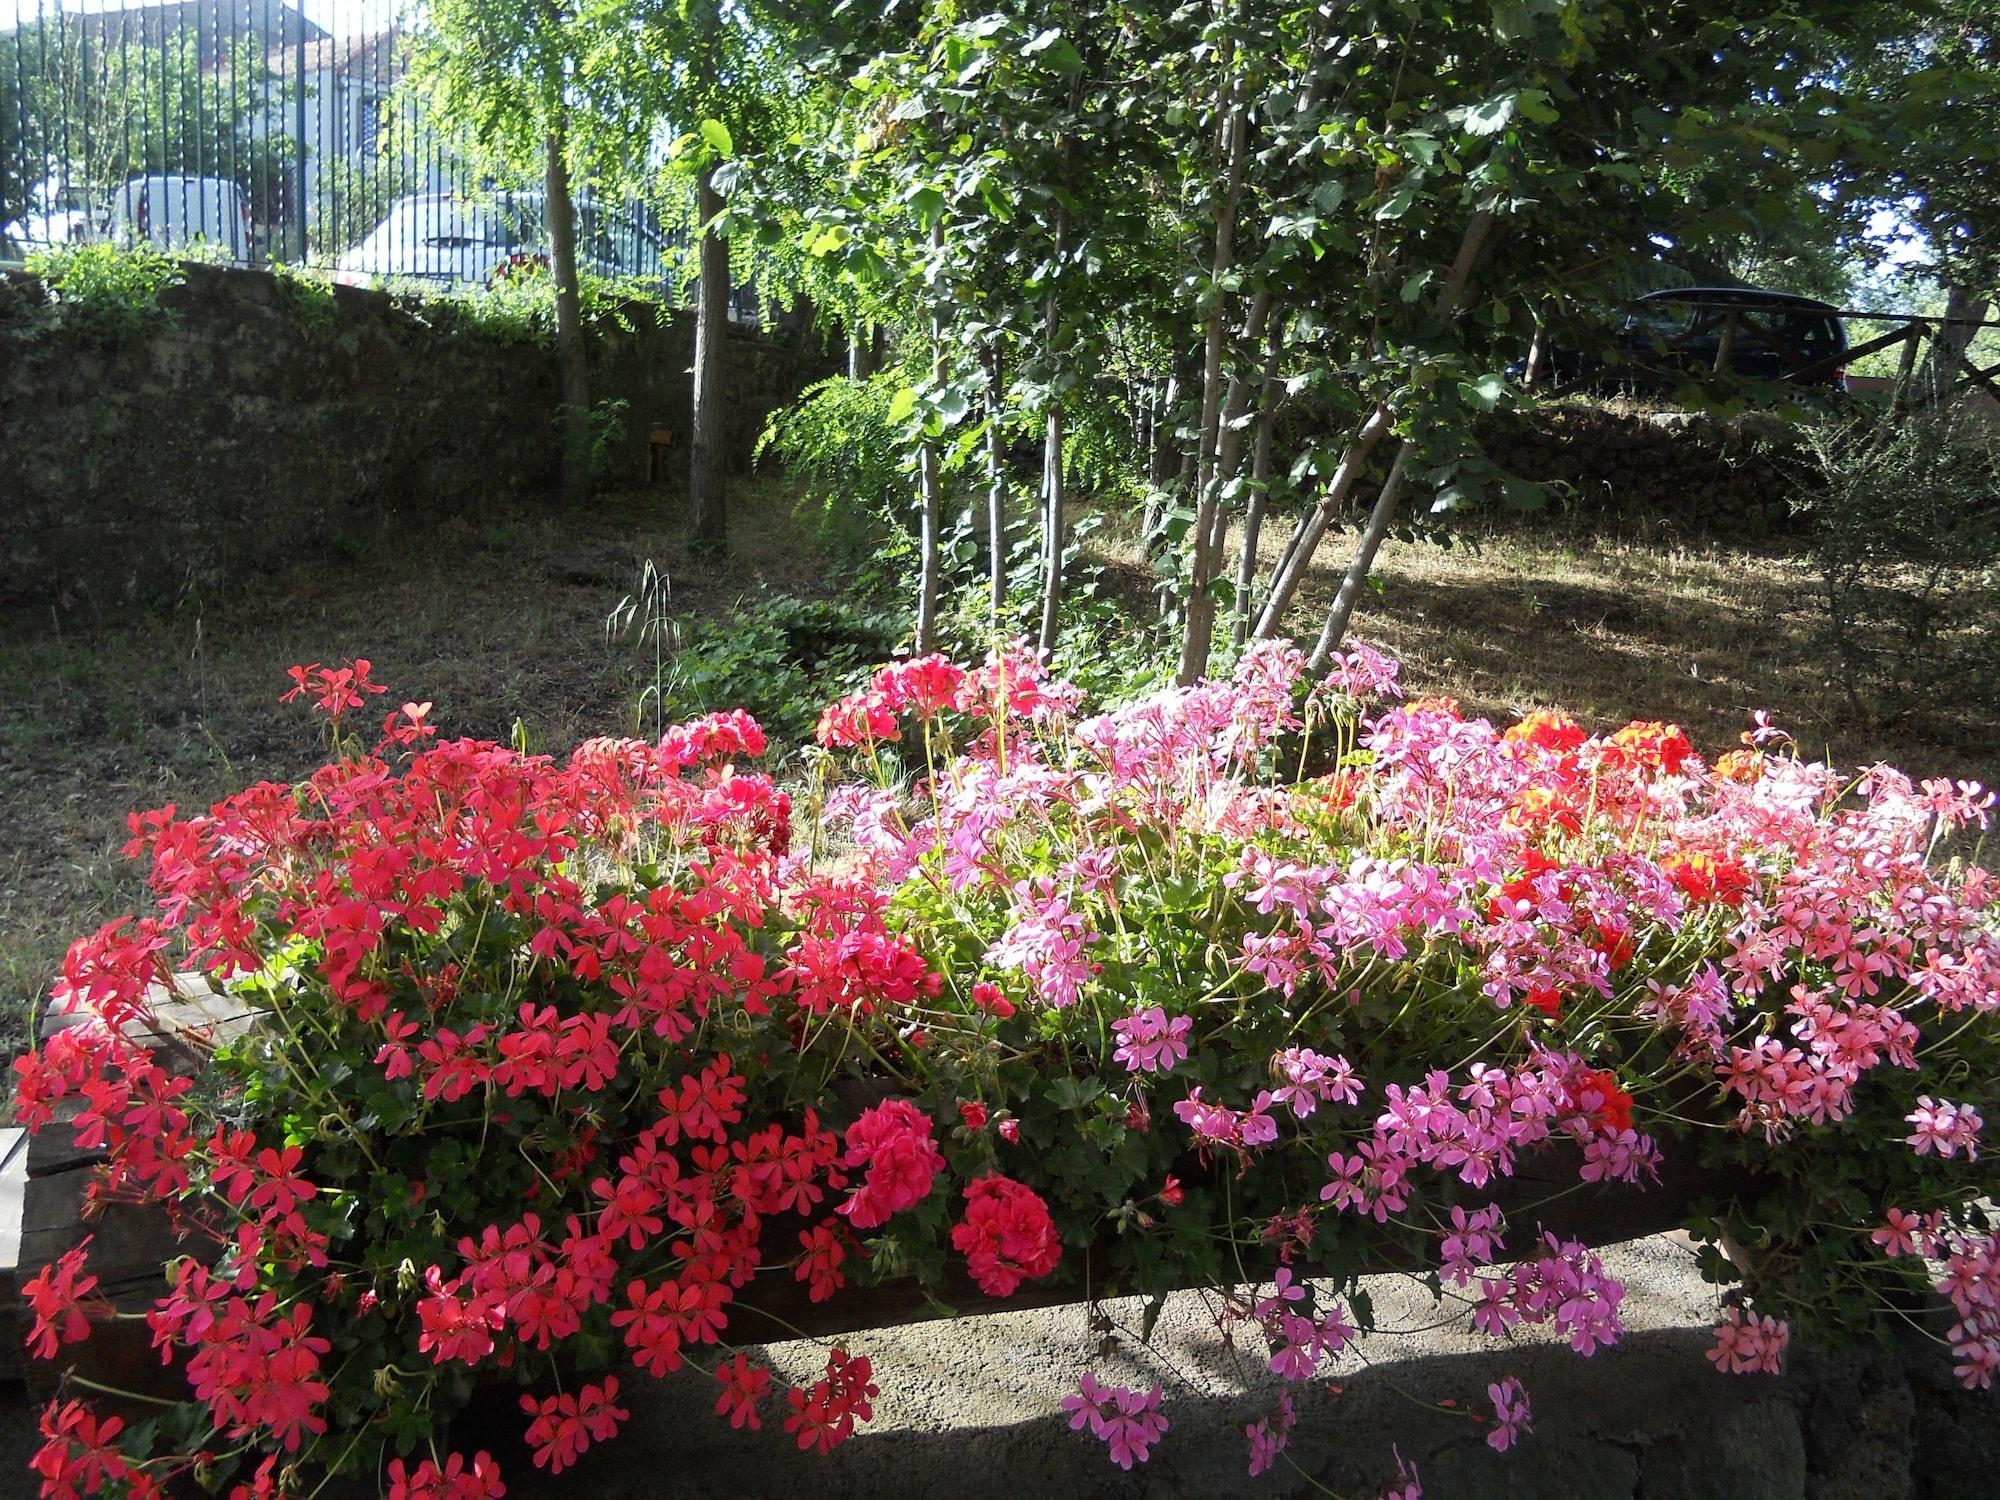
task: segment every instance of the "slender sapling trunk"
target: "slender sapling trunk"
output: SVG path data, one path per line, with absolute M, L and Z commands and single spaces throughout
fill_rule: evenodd
M 937 610 L 940 591 L 939 527 L 942 501 L 940 437 L 926 435 L 919 448 L 920 530 L 920 576 L 915 645 L 917 655 L 927 655 L 936 649 Z M 934 392 L 942 387 L 945 372 L 943 307 L 934 305 L 930 329 L 932 349 L 931 387 Z M 941 259 L 944 230 L 941 218 L 932 228 L 931 243 L 934 258 Z
M 729 254 L 727 242 L 713 226 L 724 207 L 713 185 L 714 162 L 700 174 L 698 208 L 701 226 L 699 294 L 693 379 L 693 421 L 689 498 L 690 548 L 707 555 L 719 555 L 727 551 L 727 520 L 725 487 L 723 344 L 729 293 Z
M 590 496 L 592 460 L 591 407 L 587 353 L 582 329 L 580 295 L 576 266 L 574 220 L 566 152 L 566 131 L 560 118 L 546 138 L 545 194 L 550 238 L 551 275 L 555 285 L 556 319 L 556 350 L 561 400 L 562 461 L 561 466 L 561 492 L 564 503 L 579 504 Z
M 989 563 L 990 604 L 996 628 L 1005 606 L 1007 559 L 1006 519 L 1006 479 L 1003 422 L 1004 400 L 1002 354 L 997 341 L 987 352 L 987 388 L 988 426 L 986 438 L 987 486 L 987 522 L 990 548 Z
M 1278 377 L 1283 345 L 1282 322 L 1274 322 L 1270 331 L 1260 389 L 1261 402 L 1254 435 L 1249 495 L 1246 504 L 1243 532 L 1234 588 L 1232 642 L 1239 650 L 1246 641 L 1251 621 L 1251 594 L 1256 578 L 1258 554 L 1270 480 L 1276 416 L 1279 403 Z
M 1351 561 L 1309 662 L 1315 670 L 1322 668 L 1341 643 L 1360 593 L 1372 569 L 1375 556 L 1393 521 L 1407 478 L 1409 464 L 1416 451 L 1414 442 L 1406 439 L 1402 444 Z M 1459 249 L 1433 315 L 1433 325 L 1444 326 L 1456 312 L 1466 293 L 1493 226 L 1494 216 L 1490 209 L 1479 209 L 1469 218 Z

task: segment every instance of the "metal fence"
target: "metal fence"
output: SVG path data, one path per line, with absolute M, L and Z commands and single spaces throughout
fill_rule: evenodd
M 541 196 L 534 183 L 507 184 L 482 175 L 407 82 L 412 32 L 405 0 L 0 0 L 0 257 L 15 257 L 53 246 L 104 241 L 179 249 L 199 240 L 216 257 L 243 265 L 279 261 L 322 265 L 361 279 L 400 277 L 484 283 L 503 265 L 542 253 Z M 586 193 L 578 202 L 579 260 L 601 274 L 662 275 L 665 237 L 644 209 L 593 203 Z

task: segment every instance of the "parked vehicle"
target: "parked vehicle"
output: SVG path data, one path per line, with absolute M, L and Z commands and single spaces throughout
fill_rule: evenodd
M 30 193 L 27 211 L 0 228 L 0 240 L 12 256 L 71 245 L 91 243 L 102 237 L 101 213 L 93 212 L 84 193 L 50 177 Z
M 534 191 L 416 195 L 396 200 L 385 219 L 357 245 L 336 260 L 335 280 L 354 284 L 398 278 L 485 286 L 517 264 L 546 260 L 548 239 L 543 195 Z M 664 242 L 659 235 L 621 210 L 604 208 L 586 197 L 575 204 L 577 257 L 580 267 L 602 276 L 659 281 L 665 274 Z
M 333 280 L 352 285 L 407 279 L 450 285 L 488 286 L 526 265 L 546 266 L 549 257 L 544 194 L 530 191 L 473 194 L 426 194 L 397 199 L 386 218 L 359 244 L 336 260 Z M 604 278 L 643 282 L 666 289 L 670 239 L 621 208 L 606 208 L 585 195 L 574 204 L 578 266 Z M 763 321 L 760 299 L 750 287 L 732 287 L 727 311 L 731 323 L 758 327 Z M 692 305 L 698 283 L 690 282 L 682 299 Z
M 1730 346 L 1720 368 L 1750 378 L 1838 389 L 1845 383 L 1845 369 L 1839 358 L 1849 345 L 1835 307 L 1812 297 L 1753 288 L 1721 287 L 1653 292 L 1637 300 L 1620 329 L 1620 345 L 1634 354 L 1636 363 L 1660 362 L 1683 369 L 1715 370 L 1726 338 Z
M 1651 292 L 1635 300 L 1622 318 L 1605 353 L 1558 347 L 1549 353 L 1549 375 L 1558 383 L 1649 389 L 1679 385 L 1692 374 L 1711 373 L 1817 389 L 1843 389 L 1848 341 L 1836 308 L 1823 301 L 1802 295 L 1748 287 L 1696 287 Z M 1521 379 L 1526 365 L 1518 365 L 1510 373 Z
M 106 225 L 110 239 L 129 247 L 143 244 L 171 252 L 199 244 L 219 247 L 227 262 L 248 266 L 254 253 L 254 238 L 247 196 L 235 181 L 218 177 L 151 174 L 132 178 L 113 192 Z

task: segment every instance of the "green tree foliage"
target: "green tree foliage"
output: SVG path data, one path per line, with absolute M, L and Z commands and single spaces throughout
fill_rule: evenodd
M 1973 0 L 1790 0 L 1693 7 L 1666 0 L 1150 0 L 812 5 L 796 0 L 608 0 L 590 5 L 430 0 L 434 85 L 489 146 L 522 166 L 537 154 L 598 182 L 643 183 L 683 205 L 702 287 L 691 518 L 697 542 L 722 543 L 718 339 L 729 279 L 763 275 L 850 329 L 894 328 L 903 375 L 887 416 L 902 437 L 920 566 L 917 640 L 932 644 L 953 507 L 984 511 L 993 622 L 998 629 L 1008 553 L 1034 494 L 1042 645 L 1060 629 L 1066 545 L 1079 499 L 1142 503 L 1161 590 L 1182 626 L 1181 680 L 1202 675 L 1226 610 L 1235 640 L 1289 629 L 1300 582 L 1329 534 L 1362 522 L 1345 583 L 1318 633 L 1322 658 L 1338 644 L 1381 541 L 1462 504 L 1536 499 L 1482 455 L 1475 422 L 1519 397 L 1504 371 L 1528 355 L 1538 328 L 1581 320 L 1648 286 L 1753 275 L 1831 294 L 1847 286 L 1849 250 L 1886 205 L 1936 248 L 1958 317 L 1992 284 L 1991 108 L 1997 99 L 1993 21 Z M 1093 438 L 1115 432 L 1124 485 L 1078 468 L 1074 427 L 1087 409 Z M 1267 519 L 1291 534 L 1275 569 L 1223 547 L 1238 520 L 1252 540 Z
M 1511 395 L 1502 371 L 1526 352 L 1536 317 L 1611 300 L 1662 277 L 1662 265 L 1774 242 L 1827 204 L 1824 136 L 1854 57 L 1889 44 L 1888 12 L 1865 13 L 1879 36 L 1855 35 L 1845 3 L 1700 9 L 1647 0 L 1509 0 L 1466 6 L 1407 0 L 1348 5 L 1280 0 L 1211 0 L 1200 4 L 902 6 L 905 29 L 854 66 L 840 127 L 812 142 L 827 191 L 805 209 L 811 253 L 925 349 L 905 412 L 912 447 L 940 444 L 995 418 L 1041 436 L 1045 617 L 1059 605 L 1066 409 L 1136 351 L 1151 373 L 1132 384 L 1134 459 L 1155 481 L 1156 554 L 1186 624 L 1182 679 L 1200 675 L 1222 603 L 1269 635 L 1282 628 L 1303 571 L 1325 534 L 1372 492 L 1375 513 L 1321 648 L 1336 644 L 1376 544 L 1407 515 L 1521 490 L 1481 458 L 1470 425 Z M 1238 599 L 1221 552 L 1229 521 L 1274 484 L 1307 497 L 1284 565 Z M 1283 400 L 1316 417 L 1285 474 L 1257 473 L 1253 434 Z
M 227 177 L 268 198 L 274 155 L 290 149 L 257 138 L 252 126 L 266 111 L 281 105 L 284 94 L 258 45 L 247 37 L 218 60 L 206 60 L 194 31 L 172 33 L 159 43 L 90 44 L 74 19 L 57 15 L 0 36 L 0 221 L 43 208 L 32 200 L 43 183 L 51 181 L 97 204 L 131 176 L 154 173 Z
M 29 210 L 36 181 L 33 159 L 39 157 L 43 148 L 37 134 L 30 133 L 22 78 L 21 31 L 0 32 L 0 224 L 7 223 Z

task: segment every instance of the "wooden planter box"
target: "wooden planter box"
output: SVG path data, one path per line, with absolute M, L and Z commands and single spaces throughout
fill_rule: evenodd
M 161 1208 L 114 1205 L 85 1223 L 81 1214 L 86 1184 L 107 1153 L 78 1146 L 62 1111 L 54 1122 L 6 1159 L 7 1176 L 0 1186 L 0 1253 L 13 1232 L 19 1250 L 2 1308 L 19 1323 L 6 1344 L 25 1373 L 30 1392 L 46 1398 L 66 1367 L 104 1385 L 176 1400 L 188 1394 L 176 1368 L 163 1364 L 144 1323 L 136 1319 L 94 1322 L 90 1338 L 65 1348 L 63 1364 L 26 1358 L 21 1346 L 29 1318 L 14 1289 L 92 1234 L 91 1267 L 101 1292 L 119 1312 L 144 1313 L 164 1289 L 163 1266 L 181 1255 L 215 1253 L 212 1241 L 180 1229 Z M 1012 1297 L 994 1298 L 980 1291 L 954 1258 L 943 1287 L 930 1292 L 912 1282 L 846 1288 L 830 1302 L 815 1304 L 788 1270 L 770 1271 L 740 1291 L 731 1307 L 731 1335 L 739 1342 L 773 1342 L 797 1336 L 831 1336 L 955 1315 L 976 1315 L 1078 1303 L 1129 1292 L 1109 1276 L 1107 1256 L 1067 1249 L 1058 1276 L 1023 1283 Z M 1515 1225 L 1518 1244 L 1537 1226 L 1595 1247 L 1677 1228 L 1698 1198 L 1731 1196 L 1748 1185 L 1742 1176 L 1700 1167 L 1688 1146 L 1665 1141 L 1661 1183 L 1646 1189 L 1614 1183 L 1574 1191 L 1579 1155 L 1564 1144 L 1523 1162 L 1487 1196 L 1508 1211 L 1562 1193 Z M 189 1031 L 223 1036 L 251 1024 L 253 1012 L 185 975 L 172 996 L 162 994 L 155 1006 L 159 1024 L 135 1035 L 184 1068 L 195 1066 L 201 1053 L 186 1042 Z M 1372 1258 L 1372 1268 L 1387 1271 L 1426 1269 L 1401 1241 L 1384 1233 Z M 74 1020 L 55 1016 L 43 1030 L 46 1036 Z M 774 1244 L 791 1238 L 774 1227 Z

